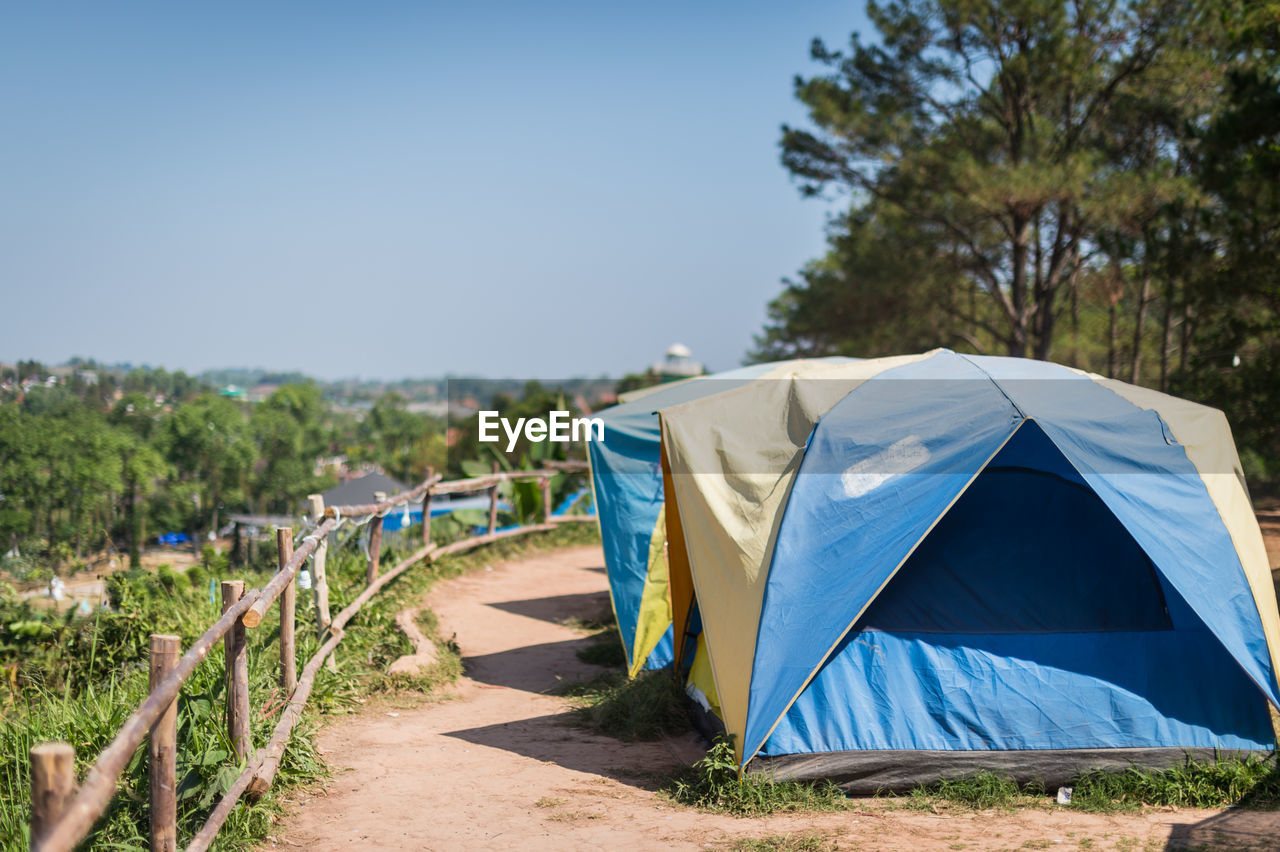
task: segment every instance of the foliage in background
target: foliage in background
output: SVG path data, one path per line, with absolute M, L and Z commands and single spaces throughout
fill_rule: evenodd
M 476 459 L 464 459 L 459 463 L 464 476 L 477 477 L 491 473 L 495 464 L 499 471 L 533 470 L 542 469 L 544 460 L 564 460 L 565 450 L 558 445 L 546 442 L 530 444 L 515 466 L 507 455 L 487 443 L 483 456 L 492 460 Z M 499 496 L 510 508 L 501 512 L 505 522 L 520 524 L 536 523 L 542 519 L 544 506 L 540 479 L 531 479 L 520 481 L 507 480 L 499 485 Z M 551 505 L 553 511 L 565 499 L 581 487 L 582 479 L 581 475 L 557 474 L 549 478 Z
M 536 467 L 545 459 L 567 457 L 562 444 L 524 442 L 510 456 L 474 441 L 474 421 L 457 428 L 463 450 L 447 451 L 444 420 L 412 411 L 406 399 L 391 391 L 360 415 L 333 407 L 313 381 L 282 385 L 260 402 L 248 403 L 211 392 L 194 380 L 160 371 L 131 372 L 107 396 L 96 392 L 113 384 L 108 374 L 97 384 L 12 385 L 13 377 L 43 376 L 47 368 L 24 361 L 0 391 L 0 554 L 0 571 L 23 582 L 82 568 L 90 556 L 128 555 L 130 564 L 139 564 L 144 543 L 163 532 L 187 533 L 194 548 L 221 529 L 232 512 L 293 515 L 308 494 L 325 490 L 337 481 L 321 462 L 342 457 L 351 468 L 377 467 L 409 484 L 420 482 L 431 468 L 453 479 L 465 475 L 461 459 L 483 454 L 485 473 L 494 460 L 505 466 Z M 495 403 L 514 416 L 545 416 L 551 408 L 577 409 L 560 393 L 534 383 L 527 384 L 522 399 L 498 394 Z M 503 485 L 503 497 L 514 508 L 505 520 L 530 519 L 541 511 L 541 494 L 536 482 Z M 551 484 L 557 502 L 581 481 L 556 477 Z
M 425 479 L 430 467 L 444 474 L 449 463 L 443 423 L 409 412 L 406 398 L 393 390 L 375 401 L 367 416 L 356 425 L 344 450 L 352 462 L 371 462 L 380 464 L 388 474 L 406 483 L 417 483 Z
M 1280 6 L 1277 0 L 1031 0 L 907 0 L 867 5 L 875 34 L 837 51 L 816 40 L 810 54 L 825 70 L 795 82 L 795 95 L 808 109 L 811 126 L 782 128 L 782 163 L 808 195 L 846 193 L 849 210 L 830 224 L 828 254 L 808 264 L 774 301 L 754 354 L 757 359 L 828 354 L 874 356 L 946 346 L 964 351 L 1048 358 L 1207 402 L 1228 412 L 1253 478 L 1280 477 L 1280 210 Z
M 1173 389 L 1226 410 L 1243 453 L 1247 476 L 1253 481 L 1280 483 L 1280 311 L 1280 1 L 1229 3 L 1224 12 L 1232 55 L 1222 109 L 1196 138 L 1202 163 L 1197 178 L 1207 199 L 1196 227 L 1173 233 L 1170 241 L 1186 273 L 1189 311 L 1195 320 L 1188 334 L 1187 367 L 1174 376 Z
M 479 440 L 479 416 L 477 412 L 454 425 L 456 438 L 450 449 L 450 456 L 459 471 L 471 476 L 489 472 L 489 462 L 496 461 L 506 469 L 526 466 L 530 460 L 568 459 L 567 444 L 547 441 L 532 443 L 522 433 L 511 452 L 507 452 L 508 440 L 501 427 L 497 428 L 498 442 L 483 442 Z M 507 419 L 514 426 L 520 418 L 547 418 L 552 410 L 567 411 L 571 417 L 583 416 L 577 400 L 559 388 L 551 389 L 536 381 L 526 382 L 521 396 L 503 393 L 495 394 L 486 410 L 497 411 L 499 417 Z M 467 460 L 480 460 L 484 467 L 466 466 Z M 580 450 L 575 457 L 583 458 Z

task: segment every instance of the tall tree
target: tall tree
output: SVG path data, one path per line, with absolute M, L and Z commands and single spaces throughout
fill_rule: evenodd
M 783 127 L 781 160 L 811 195 L 833 186 L 850 190 L 855 208 L 879 207 L 911 245 L 934 245 L 936 262 L 953 273 L 953 297 L 943 303 L 978 348 L 988 339 L 1008 354 L 1046 358 L 1052 353 L 1059 317 L 1070 308 L 1083 267 L 1104 264 L 1097 235 L 1108 229 L 1126 232 L 1186 190 L 1170 169 L 1163 129 L 1136 121 L 1137 107 L 1164 98 L 1164 109 L 1179 112 L 1175 99 L 1192 94 L 1187 86 L 1168 88 L 1169 79 L 1187 80 L 1195 53 L 1185 48 L 1190 32 L 1210 19 L 1192 1 L 1162 0 L 903 0 L 867 6 L 882 43 L 864 43 L 856 33 L 846 54 L 814 41 L 812 54 L 830 73 L 796 81 L 796 96 L 808 107 L 814 129 Z M 977 308 L 969 292 L 981 293 L 986 304 Z
M 170 416 L 164 420 L 160 441 L 169 462 L 186 488 L 170 489 L 190 494 L 191 506 L 185 511 L 187 531 L 197 540 L 205 530 L 217 527 L 220 508 L 226 503 L 239 503 L 245 499 L 248 481 L 257 453 L 244 416 L 236 404 L 224 398 L 206 394 L 176 407 Z
M 405 482 L 415 484 L 425 478 L 427 467 L 435 467 L 443 473 L 447 462 L 447 453 L 442 426 L 439 421 L 408 410 L 408 401 L 399 393 L 390 391 L 379 398 L 356 430 L 357 444 L 347 453 L 356 461 L 369 461 L 378 463 L 391 475 Z
M 931 236 L 914 227 L 901 212 L 873 201 L 837 220 L 829 236 L 830 249 L 826 255 L 804 266 L 798 280 L 786 280 L 783 292 L 768 305 L 769 322 L 763 334 L 757 336 L 753 357 L 760 360 L 840 354 L 871 356 L 926 349 L 941 345 L 982 350 L 992 345 L 991 335 L 955 318 L 958 312 L 980 317 L 991 312 L 965 278 L 946 265 L 938 263 L 939 247 Z
M 37 428 L 33 417 L 15 405 L 2 405 L 0 409 L 0 548 L 7 551 L 35 535 L 45 514 L 43 508 L 48 498 L 48 483 L 49 473 L 45 458 L 45 447 L 47 436 L 44 431 Z
M 314 468 L 315 460 L 326 447 L 326 437 L 323 427 L 324 406 L 319 390 L 312 384 L 284 385 L 254 408 L 250 422 L 251 430 L 260 450 L 262 463 L 255 479 L 258 501 L 262 508 L 282 512 L 291 512 L 295 504 L 313 489 L 315 479 Z
M 1275 0 L 1247 0 L 1224 7 L 1232 12 L 1231 64 L 1227 77 L 1227 104 L 1199 137 L 1200 182 L 1212 201 L 1201 220 L 1200 237 L 1208 243 L 1207 261 L 1193 266 L 1187 304 L 1195 322 L 1188 332 L 1190 351 L 1184 367 L 1175 376 L 1176 388 L 1225 409 L 1231 419 L 1239 442 L 1247 449 L 1244 460 L 1249 474 L 1280 480 L 1280 110 L 1280 3 Z
M 133 391 L 125 394 L 115 403 L 108 415 L 108 420 L 122 433 L 120 444 L 122 459 L 124 532 L 131 566 L 140 566 L 142 545 L 146 538 L 147 516 L 145 498 L 155 492 L 162 479 L 169 474 L 170 468 L 155 445 L 155 438 L 160 433 L 165 410 L 154 402 L 154 397 L 139 391 Z

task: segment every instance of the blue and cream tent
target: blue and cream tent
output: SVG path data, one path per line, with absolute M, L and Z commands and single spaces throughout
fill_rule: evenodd
M 665 547 L 666 534 L 660 454 L 659 409 L 741 386 L 761 377 L 780 378 L 835 364 L 851 363 L 854 359 L 837 357 L 759 364 L 634 392 L 621 404 L 598 413 L 604 424 L 604 440 L 589 442 L 592 479 L 612 600 L 632 677 L 644 668 L 657 669 L 672 663 L 671 606 L 667 586 Z
M 720 714 L 735 742 L 739 767 L 787 777 L 832 777 L 852 790 L 902 786 L 986 768 L 1057 784 L 1084 768 L 1168 765 L 1217 753 L 1271 751 L 1276 741 L 1267 703 L 1280 706 L 1277 678 L 1280 624 L 1272 578 L 1227 422 L 1217 410 L 1047 362 L 935 352 L 839 365 L 818 378 L 762 380 L 660 410 L 672 588 L 688 586 L 687 597 L 673 595 L 676 637 L 683 641 L 689 621 L 700 621 Z

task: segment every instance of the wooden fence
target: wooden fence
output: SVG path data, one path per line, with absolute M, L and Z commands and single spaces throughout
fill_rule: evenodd
M 207 849 L 244 793 L 259 797 L 271 786 L 291 733 L 309 697 L 318 671 L 342 640 L 345 626 L 380 589 L 416 564 L 528 532 L 551 530 L 563 522 L 594 520 L 594 516 L 552 514 L 550 478 L 568 470 L 585 470 L 585 463 L 558 463 L 554 469 L 503 472 L 445 483 L 436 474 L 408 492 L 388 498 L 378 493 L 373 504 L 327 507 L 317 494 L 308 499 L 313 524 L 295 551 L 292 528 L 277 528 L 278 570 L 262 588 L 245 590 L 243 581 L 222 581 L 222 615 L 182 654 L 179 637 L 153 633 L 150 646 L 150 690 L 76 788 L 74 747 L 66 743 L 42 743 L 31 749 L 31 849 L 49 852 L 74 849 L 87 835 L 116 794 L 119 778 L 145 737 L 148 741 L 151 850 L 176 850 L 176 700 L 183 685 L 220 639 L 224 643 L 228 734 L 237 760 L 247 760 L 246 768 L 227 791 L 187 847 L 188 851 Z M 267 745 L 256 751 L 251 741 L 246 631 L 260 626 L 274 602 L 279 601 L 281 685 L 289 699 Z M 370 528 L 365 590 L 335 617 L 330 617 L 325 566 L 328 536 L 342 524 L 364 516 Z M 487 532 L 441 546 L 431 542 L 430 502 L 434 495 L 483 492 L 489 495 Z M 420 548 L 383 574 L 379 562 L 384 515 L 420 498 L 424 501 Z M 321 646 L 298 676 L 295 645 L 295 577 L 308 558 L 312 560 L 314 603 Z M 505 480 L 539 480 L 543 507 L 542 522 L 497 530 L 498 488 Z

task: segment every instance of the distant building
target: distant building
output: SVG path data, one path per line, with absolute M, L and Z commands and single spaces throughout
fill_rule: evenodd
M 432 401 L 417 401 L 406 403 L 405 410 L 410 413 L 420 414 L 442 419 L 446 418 L 449 413 L 449 402 L 441 400 L 434 400 Z
M 408 486 L 382 473 L 372 472 L 360 477 L 351 479 L 323 493 L 325 506 L 348 505 L 361 505 L 373 503 L 375 492 L 385 492 L 388 496 L 410 490 Z
M 255 403 L 264 401 L 270 397 L 273 393 L 279 389 L 282 385 L 271 383 L 261 383 L 251 388 L 245 392 L 245 398 L 248 402 Z
M 675 343 L 666 350 L 664 360 L 655 364 L 650 368 L 652 372 L 662 376 L 664 380 L 671 378 L 685 378 L 702 375 L 705 371 L 702 364 L 693 360 L 691 351 L 681 343 Z
M 649 366 L 644 372 L 627 374 L 616 385 L 614 394 L 618 402 L 626 402 L 629 395 L 642 389 L 665 383 L 680 381 L 706 374 L 703 364 L 692 359 L 691 351 L 681 343 L 675 343 L 667 349 L 663 360 Z M 600 403 L 608 404 L 609 400 L 602 398 Z

